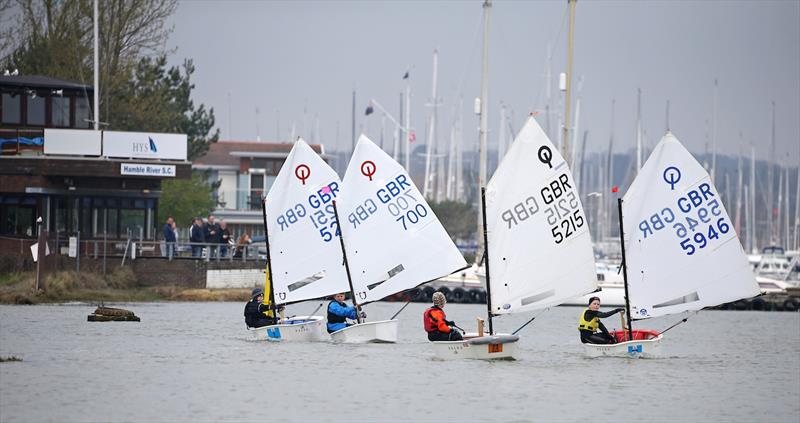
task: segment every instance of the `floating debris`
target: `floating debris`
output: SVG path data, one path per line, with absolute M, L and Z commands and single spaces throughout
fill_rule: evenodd
M 131 311 L 123 309 L 100 306 L 94 312 L 87 317 L 87 321 L 98 321 L 102 322 L 109 321 L 134 321 L 139 322 L 140 318 L 138 317 Z
M 0 356 L 0 362 L 19 362 L 23 361 L 22 358 L 14 356 L 10 356 L 6 357 Z

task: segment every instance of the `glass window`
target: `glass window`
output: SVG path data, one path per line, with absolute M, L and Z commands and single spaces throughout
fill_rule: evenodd
M 70 123 L 70 99 L 67 97 L 52 97 L 52 119 L 51 119 L 53 126 L 62 127 L 68 127 Z
M 89 121 L 90 117 L 90 106 L 88 98 L 84 97 L 76 97 L 75 118 L 75 127 L 80 128 L 91 128 L 93 124 Z
M 21 112 L 20 102 L 21 96 L 4 93 L 2 96 L 2 123 L 13 123 L 20 124 Z
M 2 220 L 0 220 L 0 233 L 7 234 L 11 234 L 19 236 L 33 237 L 35 234 L 35 208 L 31 207 L 9 206 L 4 206 L 0 212 L 0 216 L 2 216 Z
M 45 97 L 30 95 L 27 99 L 27 125 L 44 126 L 45 124 Z
M 130 236 L 137 239 L 144 236 L 145 220 L 145 210 L 125 209 L 121 209 L 121 234 L 126 235 L 128 230 L 130 230 Z
M 249 167 L 256 169 L 265 169 L 267 165 L 267 161 L 266 159 L 254 158 L 253 160 L 252 158 L 251 166 Z

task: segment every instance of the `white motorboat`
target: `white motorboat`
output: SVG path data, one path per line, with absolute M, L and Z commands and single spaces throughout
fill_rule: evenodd
M 461 341 L 444 341 L 430 342 L 436 357 L 443 360 L 462 359 L 499 360 L 513 360 L 516 352 L 519 336 L 515 335 L 503 334 L 488 335 L 480 336 L 476 333 L 466 333 Z
M 335 342 L 340 343 L 396 343 L 398 338 L 398 327 L 399 321 L 395 319 L 391 320 L 368 322 L 352 325 L 330 334 L 330 338 Z
M 252 340 L 263 340 L 289 342 L 313 342 L 330 340 L 326 330 L 326 322 L 324 318 L 320 316 L 294 316 L 292 318 L 281 320 L 279 324 L 255 328 L 247 328 L 248 332 Z

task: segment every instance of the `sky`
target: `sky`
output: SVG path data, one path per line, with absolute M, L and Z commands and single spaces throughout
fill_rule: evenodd
M 195 60 L 194 101 L 213 107 L 222 140 L 288 141 L 292 130 L 312 142 L 322 142 L 328 150 L 350 150 L 352 93 L 356 91 L 356 127 L 377 142 L 381 127 L 381 113 L 363 116 L 370 99 L 375 99 L 397 118 L 405 70 L 410 72 L 412 123 L 419 142 L 425 143 L 426 122 L 432 111 L 433 50 L 439 50 L 438 138 L 446 137 L 457 114 L 464 113 L 464 150 L 477 149 L 479 120 L 473 111 L 473 100 L 480 95 L 482 48 L 482 1 L 225 1 L 181 1 L 171 21 L 173 28 L 168 44 L 173 65 L 188 58 Z M 642 90 L 642 123 L 647 147 L 652 148 L 666 131 L 666 106 L 669 99 L 669 128 L 693 153 L 702 154 L 710 148 L 715 127 L 718 154 L 735 155 L 754 146 L 758 159 L 768 159 L 773 100 L 778 162 L 791 166 L 800 165 L 800 1 L 578 1 L 576 5 L 573 98 L 581 97 L 579 135 L 587 130 L 587 151 L 605 151 L 613 129 L 616 153 L 635 146 L 637 88 Z M 546 102 L 548 44 L 552 46 L 551 71 L 554 115 L 563 112 L 555 77 L 566 69 L 567 1 L 493 1 L 490 13 L 488 120 L 490 144 L 497 142 L 501 102 L 511 110 L 513 130 L 517 132 L 530 112 L 543 109 Z M 715 78 L 718 82 L 716 126 L 714 119 Z M 536 117 L 545 128 L 545 113 Z M 612 127 L 612 99 L 615 103 L 615 119 Z M 391 123 L 386 121 L 386 135 L 391 134 Z

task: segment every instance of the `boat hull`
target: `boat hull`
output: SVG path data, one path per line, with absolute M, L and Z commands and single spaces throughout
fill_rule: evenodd
M 397 343 L 399 320 L 383 320 L 385 321 L 367 322 L 353 325 L 330 334 L 331 338 L 334 342 L 347 343 Z
M 499 334 L 480 337 L 474 333 L 469 333 L 464 335 L 464 339 L 460 341 L 441 341 L 429 342 L 432 346 L 436 358 L 444 360 L 465 359 L 492 360 L 515 360 L 515 354 L 519 337 L 515 335 Z
M 626 333 L 619 331 L 612 331 L 611 334 L 617 338 L 618 342 L 615 344 L 583 344 L 587 354 L 590 357 L 599 357 L 606 356 L 632 358 L 654 358 L 660 356 L 660 345 L 664 335 L 652 330 L 633 330 L 633 340 L 629 340 Z
M 278 324 L 256 328 L 248 328 L 248 332 L 252 340 L 263 340 L 287 342 L 313 342 L 326 341 L 330 339 L 326 330 L 326 322 L 324 318 L 320 316 L 297 316 L 282 321 Z

